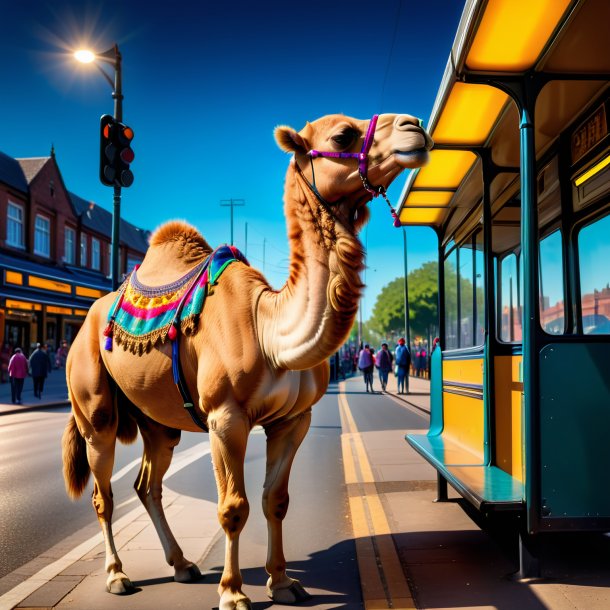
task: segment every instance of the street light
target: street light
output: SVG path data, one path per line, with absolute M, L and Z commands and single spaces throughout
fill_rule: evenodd
M 77 50 L 74 54 L 75 59 L 82 63 L 93 63 L 98 69 L 112 88 L 112 97 L 114 101 L 114 119 L 122 123 L 122 84 L 121 55 L 116 43 L 109 49 L 100 54 L 86 49 Z M 111 270 L 112 291 L 116 291 L 119 286 L 119 254 L 121 186 L 114 184 L 113 206 Z M 111 78 L 98 62 L 102 62 L 112 65 L 114 69 L 114 82 Z

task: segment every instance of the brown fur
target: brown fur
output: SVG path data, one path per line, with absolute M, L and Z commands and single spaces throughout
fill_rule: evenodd
M 85 441 L 78 430 L 74 416 L 71 416 L 63 433 L 62 442 L 63 473 L 66 490 L 70 498 L 75 499 L 79 498 L 82 494 L 88 483 L 91 471 L 87 459 Z
M 226 538 L 225 566 L 219 585 L 220 605 L 223 610 L 252 607 L 243 591 L 238 559 L 238 542 L 249 513 L 244 480 L 244 463 L 248 434 L 255 424 L 264 426 L 267 437 L 267 461 L 262 508 L 268 523 L 267 594 L 277 601 L 292 603 L 307 597 L 299 582 L 287 576 L 282 544 L 282 522 L 288 506 L 288 485 L 292 460 L 310 425 L 312 406 L 325 394 L 329 380 L 328 357 L 335 353 L 350 332 L 363 286 L 360 279 L 365 253 L 355 233 L 367 219 L 366 206 L 372 196 L 364 190 L 353 159 L 315 159 L 315 182 L 322 200 L 311 189 L 314 178 L 306 151 L 315 148 L 325 151 L 343 141 L 341 134 L 358 134 L 345 150 L 359 151 L 369 122 L 332 114 L 307 125 L 300 133 L 282 126 L 275 131 L 279 146 L 295 154 L 287 172 L 284 201 L 291 255 L 289 277 L 283 289 L 274 291 L 259 272 L 239 262 L 229 265 L 209 295 L 196 332 L 180 338 L 180 357 L 187 385 L 201 416 L 207 419 L 218 494 L 218 516 Z M 144 454 L 135 489 L 155 523 L 168 563 L 174 567 L 176 581 L 192 580 L 200 573 L 195 565 L 185 559 L 163 515 L 161 484 L 182 430 L 199 431 L 183 407 L 171 373 L 171 346 L 166 341 L 138 357 L 122 349 L 103 350 L 100 344 L 109 310 L 117 294 L 109 294 L 95 302 L 71 348 L 66 369 L 74 416 L 64 433 L 64 471 L 69 495 L 74 497 L 84 490 L 87 460 L 95 479 L 93 503 L 106 537 L 107 589 L 121 594 L 133 590 L 114 546 L 111 525 L 113 506 L 110 482 L 116 438 L 131 440 L 135 431 L 132 411 L 143 438 Z M 212 250 L 194 226 L 174 220 L 155 230 L 137 279 L 152 287 L 176 281 Z M 431 143 L 414 118 L 380 115 L 367 176 L 372 183 L 387 187 L 403 168 L 404 157 L 397 157 L 392 151 L 421 151 Z M 408 155 L 411 168 L 426 156 Z M 117 396 L 110 379 L 121 389 Z

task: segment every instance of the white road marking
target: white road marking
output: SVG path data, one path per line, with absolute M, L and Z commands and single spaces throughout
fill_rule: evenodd
M 104 541 L 102 533 L 100 532 L 74 548 L 57 560 L 46 566 L 30 577 L 0 597 L 0 610 L 10 610 L 20 603 L 35 591 L 47 583 Z M 176 454 L 164 480 L 169 478 L 187 466 L 211 452 L 209 441 L 205 441 Z M 113 531 L 115 535 L 122 529 L 143 514 L 145 510 L 143 506 L 138 506 L 118 520 L 113 524 Z M 111 480 L 114 481 L 123 476 L 136 464 L 141 463 L 139 458 L 118 471 Z

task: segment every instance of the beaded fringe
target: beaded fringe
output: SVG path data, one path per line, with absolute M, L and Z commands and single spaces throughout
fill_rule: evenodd
M 115 324 L 113 330 L 113 336 L 114 342 L 125 350 L 140 356 L 151 351 L 158 343 L 164 343 L 168 340 L 167 336 L 171 323 L 160 328 L 148 333 L 141 335 L 133 335 L 124 330 L 121 326 Z M 195 314 L 183 319 L 180 323 L 180 328 L 183 335 L 193 335 L 197 332 L 200 314 Z

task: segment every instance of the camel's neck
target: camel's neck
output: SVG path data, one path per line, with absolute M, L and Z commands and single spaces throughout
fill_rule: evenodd
M 280 292 L 265 292 L 259 301 L 258 314 L 259 336 L 266 354 L 276 367 L 297 370 L 303 370 L 319 364 L 338 350 L 349 334 L 357 311 L 362 286 L 359 274 L 363 267 L 364 252 L 358 239 L 342 226 L 315 197 L 292 163 L 286 177 L 285 206 L 291 253 L 289 278 Z

